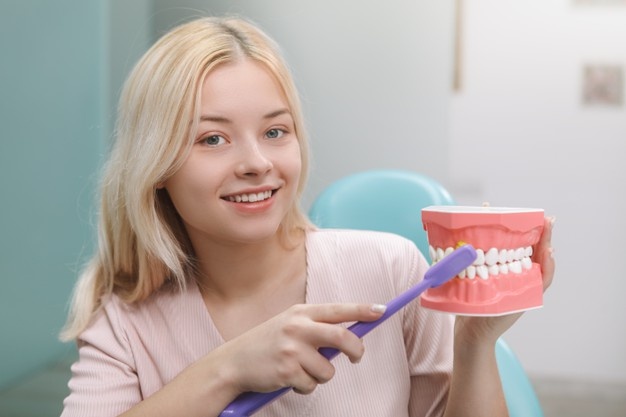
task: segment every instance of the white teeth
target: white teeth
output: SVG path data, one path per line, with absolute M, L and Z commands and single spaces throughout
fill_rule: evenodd
M 476 269 L 477 274 L 480 278 L 485 280 L 488 279 L 489 274 L 487 266 L 483 265 L 479 265 L 481 266 L 477 266 Z
M 466 268 L 467 273 L 467 277 L 470 279 L 474 279 L 476 275 L 476 267 L 474 266 L 470 266 Z
M 514 261 L 509 264 L 509 268 L 512 273 L 519 274 L 522 272 L 522 265 L 520 261 Z
M 231 196 L 228 196 L 228 200 L 231 202 L 238 202 L 236 203 L 245 202 L 256 202 L 266 200 L 272 196 L 272 191 L 268 189 L 268 191 L 257 193 L 244 194 Z
M 499 253 L 498 262 L 501 264 L 505 264 L 507 261 L 507 251 L 506 249 L 502 249 Z
M 485 263 L 490 266 L 494 265 L 498 262 L 499 254 L 498 250 L 495 248 L 491 248 L 485 255 Z
M 429 244 L 429 253 L 432 263 L 436 263 L 437 261 L 437 254 L 435 250 L 432 245 L 431 247 Z
M 477 257 L 471 266 L 467 268 L 457 275 L 460 278 L 466 278 L 473 279 L 477 276 L 485 280 L 492 276 L 512 274 L 520 274 L 525 270 L 531 270 L 533 264 L 530 257 L 533 251 L 531 246 L 514 249 L 498 249 L 493 247 L 485 252 L 483 249 L 476 249 Z M 429 245 L 429 254 L 433 264 L 441 260 L 455 250 L 452 247 L 438 248 Z
M 481 249 L 476 249 L 477 257 L 473 263 L 473 265 L 483 265 L 485 262 L 485 255 L 483 250 Z

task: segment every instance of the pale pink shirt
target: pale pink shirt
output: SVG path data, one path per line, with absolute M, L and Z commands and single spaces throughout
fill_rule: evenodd
M 162 289 L 138 305 L 127 305 L 114 296 L 108 301 L 96 319 L 78 340 L 79 359 L 72 367 L 73 375 L 69 383 L 70 395 L 65 399 L 62 417 L 82 417 L 117 416 L 160 389 L 188 366 L 224 342 L 212 321 L 196 284 L 191 284 L 185 292 Z M 352 416 L 402 417 L 407 416 L 441 416 L 446 401 L 452 366 L 452 317 L 423 309 L 416 300 L 364 337 L 366 352 L 360 364 L 351 364 L 343 354 L 332 360 L 336 370 L 335 377 L 329 382 L 319 386 L 310 396 L 290 392 L 255 414 L 259 417 L 278 416 L 313 416 L 317 417 Z M 307 234 L 307 303 L 352 302 L 385 303 L 421 280 L 428 265 L 413 243 L 400 237 L 385 233 L 339 230 L 318 230 Z

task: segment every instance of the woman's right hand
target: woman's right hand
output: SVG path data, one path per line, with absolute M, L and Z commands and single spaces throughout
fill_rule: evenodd
M 155 415 L 218 416 L 227 405 L 244 392 L 271 392 L 284 387 L 293 387 L 297 393 L 311 393 L 319 384 L 329 381 L 334 376 L 334 366 L 317 351 L 321 347 L 335 348 L 347 355 L 352 362 L 359 362 L 364 352 L 364 346 L 361 339 L 344 327 L 337 324 L 358 321 L 372 321 L 381 317 L 385 306 L 362 304 L 309 304 L 293 306 L 265 322 L 218 347 L 188 367 L 159 391 L 123 414 L 124 417 Z
M 352 363 L 359 362 L 364 352 L 364 346 L 362 340 L 344 327 L 337 324 L 358 321 L 372 321 L 380 318 L 385 306 L 364 304 L 316 304 L 306 305 L 300 304 L 291 307 L 273 318 L 226 343 L 208 355 L 216 359 L 216 355 L 229 380 L 239 393 L 251 391 L 258 392 L 270 392 L 285 387 L 292 387 L 296 392 L 304 394 L 310 393 L 320 384 L 329 381 L 334 375 L 335 370 L 331 362 L 318 352 L 319 347 L 332 347 L 347 355 Z

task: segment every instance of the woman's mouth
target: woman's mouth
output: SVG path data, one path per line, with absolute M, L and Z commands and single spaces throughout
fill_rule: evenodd
M 260 202 L 268 199 L 272 197 L 277 190 L 268 190 L 263 192 L 253 193 L 245 193 L 233 195 L 222 197 L 223 199 L 231 202 L 242 203 L 251 203 Z

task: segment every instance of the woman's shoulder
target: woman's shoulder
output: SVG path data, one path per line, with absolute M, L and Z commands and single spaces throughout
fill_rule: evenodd
M 420 281 L 429 266 L 415 244 L 407 238 L 387 232 L 339 229 L 318 229 L 307 236 L 307 257 L 309 276 L 309 289 L 314 289 L 310 293 L 327 295 L 326 300 L 357 301 L 370 302 L 374 300 L 389 300 L 403 292 Z
M 419 252 L 414 242 L 402 236 L 393 233 L 378 231 L 347 229 L 317 229 L 308 233 L 307 242 L 307 246 L 330 247 L 336 250 L 359 251 L 367 250 L 372 251 L 379 251 L 391 254 L 397 254 L 400 252 Z
M 150 327 L 163 324 L 165 318 L 171 317 L 173 311 L 179 310 L 181 305 L 188 305 L 193 298 L 193 292 L 195 283 L 188 283 L 186 288 L 180 288 L 166 284 L 141 301 L 131 302 L 126 301 L 120 294 L 113 293 L 103 298 L 100 310 L 98 316 L 105 316 L 108 325 L 121 329 L 128 330 L 128 327 L 134 327 L 150 325 Z
M 368 270 L 383 272 L 390 275 L 400 274 L 414 276 L 420 276 L 428 266 L 424 258 L 414 242 L 404 237 L 392 233 L 376 231 L 341 229 L 319 229 L 310 233 L 307 237 L 307 247 L 308 259 L 311 265 L 323 265 L 334 264 L 336 269 L 350 269 L 361 272 Z

